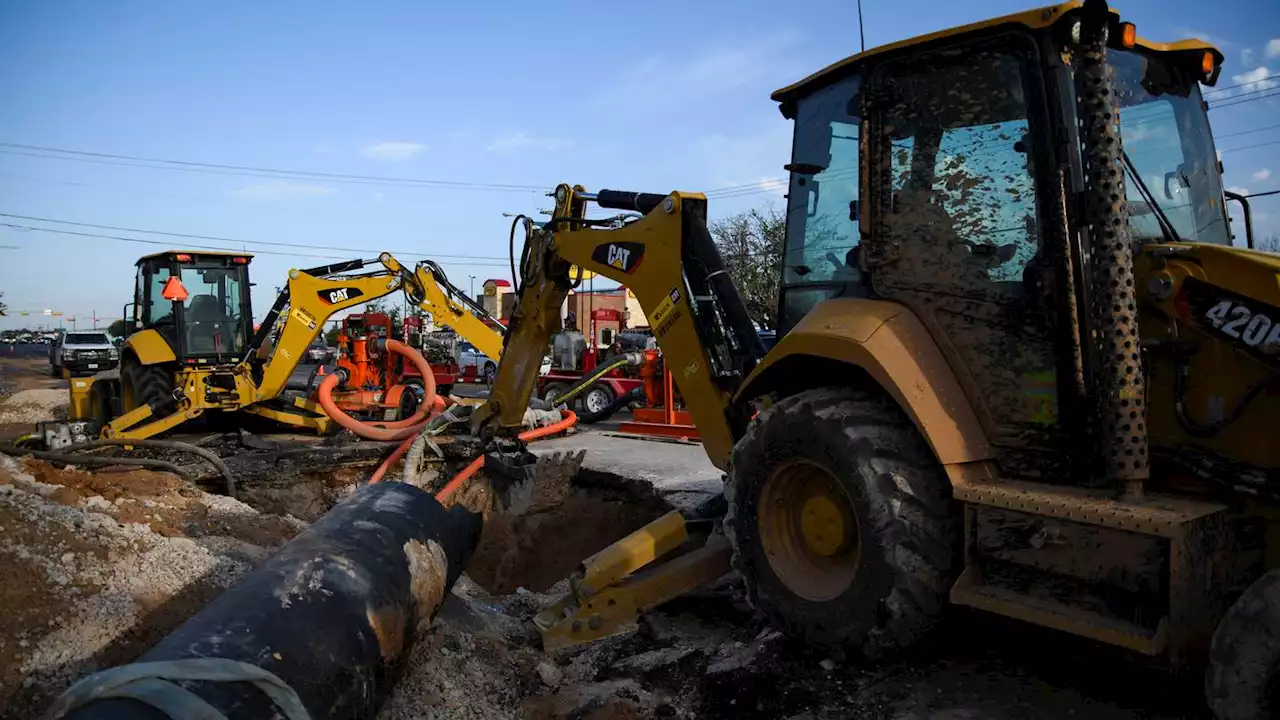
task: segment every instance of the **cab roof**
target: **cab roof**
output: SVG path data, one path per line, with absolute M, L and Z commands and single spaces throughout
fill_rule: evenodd
M 774 101 L 781 102 L 798 99 L 812 90 L 853 72 L 860 65 L 869 59 L 919 45 L 952 37 L 961 36 L 1003 25 L 1019 25 L 1032 30 L 1042 29 L 1053 25 L 1069 12 L 1081 8 L 1084 3 L 1080 0 L 1038 8 L 922 35 L 887 44 L 854 54 L 773 93 L 771 97 Z M 1137 46 L 1157 52 L 1175 51 L 1206 50 L 1214 53 L 1217 63 L 1221 64 L 1223 57 L 1221 52 L 1209 43 L 1196 39 L 1183 40 L 1172 43 L 1154 43 L 1138 37 Z M 1112 7 L 1111 14 L 1118 17 L 1119 13 Z
M 139 258 L 136 264 L 141 264 L 147 261 L 155 259 L 168 259 L 177 254 L 186 254 L 195 257 L 205 256 L 220 257 L 242 257 L 251 259 L 253 254 L 245 252 L 233 252 L 206 250 L 168 250 L 143 256 Z

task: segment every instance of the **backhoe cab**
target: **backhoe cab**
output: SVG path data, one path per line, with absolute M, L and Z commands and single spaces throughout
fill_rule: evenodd
M 813 642 L 853 648 L 873 657 L 908 646 L 927 631 L 949 601 L 1109 643 L 1183 667 L 1203 661 L 1215 636 L 1208 699 L 1221 718 L 1253 717 L 1280 680 L 1280 614 L 1265 598 L 1280 596 L 1280 488 L 1279 404 L 1272 391 L 1280 380 L 1280 261 L 1232 245 L 1217 159 L 1199 87 L 1216 83 L 1223 55 L 1203 42 L 1149 43 L 1098 0 L 1030 11 L 868 50 L 773 94 L 794 127 L 782 276 L 780 341 L 765 355 L 706 230 L 706 199 L 694 193 L 646 194 L 559 186 L 553 218 L 527 236 L 518 300 L 490 401 L 472 417 L 478 433 L 494 439 L 486 466 L 518 480 L 531 461 L 513 437 L 535 376 L 529 360 L 545 346 L 577 267 L 612 278 L 634 290 L 714 464 L 727 471 L 724 538 L 651 566 L 693 533 L 666 517 L 587 560 L 553 614 L 540 619 L 548 644 L 571 644 L 618 632 L 654 602 L 725 571 L 730 547 L 752 603 L 777 625 Z M 621 223 L 586 219 L 590 203 L 644 215 Z M 1262 670 L 1234 660 L 1264 657 Z

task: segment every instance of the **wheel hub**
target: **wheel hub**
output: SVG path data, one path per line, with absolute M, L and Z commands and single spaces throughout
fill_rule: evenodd
M 815 602 L 831 600 L 843 594 L 854 582 L 860 563 L 859 523 L 847 492 L 831 472 L 807 459 L 798 458 L 783 461 L 771 473 L 761 489 L 757 511 L 757 528 L 762 546 L 774 574 L 796 595 Z
M 819 556 L 828 557 L 836 555 L 845 545 L 844 518 L 836 502 L 826 495 L 819 495 L 808 498 L 802 506 L 800 522 L 802 535 L 809 551 Z

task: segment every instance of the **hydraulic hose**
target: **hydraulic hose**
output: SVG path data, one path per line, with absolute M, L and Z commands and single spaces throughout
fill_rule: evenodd
M 597 413 L 583 412 L 579 417 L 579 422 L 586 424 L 593 424 L 608 419 L 619 410 L 633 402 L 645 399 L 644 387 L 636 387 L 614 399 L 611 404 Z
M 563 393 L 550 402 L 553 407 L 558 407 L 573 400 L 579 395 L 587 390 L 605 375 L 613 370 L 627 365 L 638 366 L 644 363 L 644 354 L 631 352 L 617 356 L 581 378 Z
M 398 353 L 405 357 L 417 367 L 424 381 L 425 396 L 412 417 L 400 421 L 384 422 L 363 422 L 352 417 L 339 408 L 333 400 L 332 392 L 344 375 L 339 371 L 326 377 L 316 391 L 317 400 L 326 415 L 343 427 L 366 439 L 391 441 L 409 439 L 425 426 L 429 413 L 436 408 L 437 395 L 435 378 L 429 363 L 416 349 L 394 339 L 384 339 L 386 350 Z
M 543 438 L 564 431 L 575 425 L 578 419 L 576 414 L 571 410 L 561 409 L 562 419 L 550 425 L 526 431 L 518 435 L 519 439 L 528 442 Z M 442 502 L 450 496 L 480 469 L 484 463 L 484 455 L 480 455 L 449 481 L 435 496 L 437 500 Z

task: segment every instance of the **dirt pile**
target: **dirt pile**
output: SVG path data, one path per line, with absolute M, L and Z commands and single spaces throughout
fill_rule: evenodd
M 276 546 L 294 536 L 305 524 L 293 519 L 263 516 L 234 499 L 206 494 L 166 474 L 144 471 L 88 473 L 0 455 L 0 608 L 0 705 L 13 717 L 38 716 L 50 698 L 83 674 L 132 660 L 262 560 Z
M 37 388 L 21 390 L 8 397 L 0 407 L 0 424 L 19 423 L 33 423 L 44 420 L 65 419 L 67 411 L 69 396 L 66 390 Z

